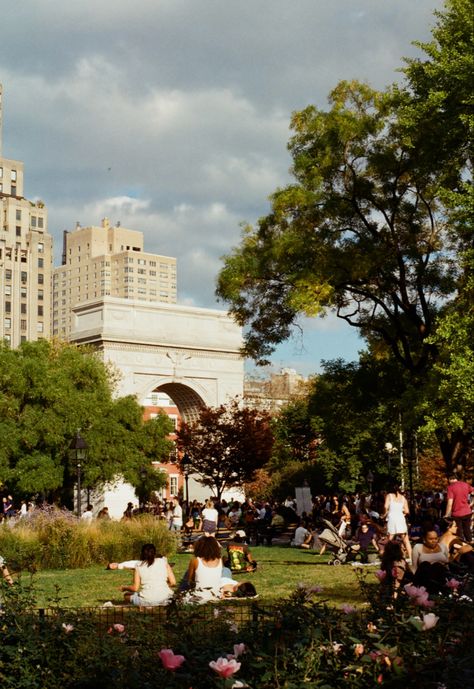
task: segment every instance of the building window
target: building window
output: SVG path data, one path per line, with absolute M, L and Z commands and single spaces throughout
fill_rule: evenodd
M 43 268 L 44 266 L 44 259 L 42 258 L 38 258 L 38 268 Z
M 16 191 L 17 191 L 16 187 L 17 186 L 12 184 L 11 187 L 11 194 L 12 196 L 16 196 Z
M 36 216 L 31 216 L 31 227 L 37 228 L 36 227 L 37 223 L 37 219 Z
M 4 321 L 4 326 L 6 329 L 10 329 L 11 327 L 11 318 L 5 318 Z
M 5 285 L 4 290 L 5 296 L 11 296 L 11 285 Z
M 40 273 L 38 275 L 38 284 L 44 284 L 44 275 Z
M 11 181 L 17 181 L 17 171 L 12 169 L 11 172 Z
M 42 290 L 38 290 L 38 295 L 37 297 L 39 301 L 42 301 L 44 298 L 44 291 Z
M 170 476 L 170 494 L 173 495 L 177 495 L 178 491 L 178 477 L 176 476 Z
M 44 326 L 43 322 L 38 322 L 37 325 L 37 332 L 39 333 L 43 333 L 44 331 Z
M 12 278 L 12 273 L 11 269 L 6 269 L 5 272 L 5 279 L 7 280 L 11 280 Z
M 20 294 L 21 298 L 26 298 L 27 296 L 27 291 L 26 287 L 21 287 L 20 290 Z
M 3 167 L 0 167 L 0 178 L 3 178 Z
M 21 221 L 21 211 L 20 209 L 16 209 L 16 219 L 17 221 Z
M 26 303 L 22 303 L 21 302 L 20 309 L 21 314 L 26 314 L 27 312 L 27 307 Z
M 21 331 L 22 330 L 26 330 L 27 328 L 27 321 L 25 319 L 21 319 L 20 322 Z
M 16 226 L 16 236 L 19 237 L 21 236 L 21 226 Z
M 21 271 L 21 282 L 25 283 L 26 281 L 27 283 L 27 272 L 25 271 Z
M 38 312 L 38 316 L 42 316 L 41 317 L 44 315 L 44 309 L 43 305 L 38 305 L 37 310 Z
M 9 333 L 5 333 L 7 334 L 4 334 L 4 340 L 8 343 L 12 342 L 11 341 L 11 335 Z
M 11 313 L 11 302 L 9 301 L 5 301 L 5 313 Z
M 20 340 L 21 343 L 26 342 L 26 337 L 25 335 L 21 335 Z
M 38 228 L 41 228 L 41 230 L 44 226 L 44 221 L 43 217 L 38 217 Z

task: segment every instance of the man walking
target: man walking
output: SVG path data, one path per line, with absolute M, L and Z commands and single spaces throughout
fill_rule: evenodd
M 458 479 L 457 475 L 453 473 L 448 476 L 449 485 L 447 492 L 447 504 L 445 517 L 453 517 L 457 525 L 457 535 L 468 543 L 471 543 L 472 537 L 471 528 L 472 512 L 469 497 L 474 491 L 473 486 L 465 482 Z

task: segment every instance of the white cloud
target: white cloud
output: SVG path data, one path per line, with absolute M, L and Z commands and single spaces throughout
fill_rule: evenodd
M 327 93 L 342 78 L 366 80 L 379 87 L 396 79 L 402 56 L 417 52 L 410 41 L 428 39 L 433 9 L 441 7 L 441 0 L 358 1 L 278 0 L 223 2 L 216 0 L 70 0 L 24 0 L 1 7 L 2 49 L 0 56 L 0 78 L 4 86 L 4 155 L 25 161 L 25 195 L 42 198 L 48 206 L 49 224 L 59 257 L 62 229 L 72 229 L 76 223 L 97 225 L 103 216 L 144 233 L 146 250 L 178 257 L 178 291 L 182 299 L 201 306 L 215 306 L 214 281 L 220 266 L 219 258 L 239 242 L 241 221 L 253 221 L 268 211 L 268 195 L 289 180 L 290 157 L 286 149 L 291 112 L 312 103 L 325 108 Z M 339 321 L 331 317 L 305 323 L 306 337 L 333 338 L 334 355 L 346 349 Z M 313 353 L 307 346 L 307 360 L 317 360 L 321 344 L 320 338 Z

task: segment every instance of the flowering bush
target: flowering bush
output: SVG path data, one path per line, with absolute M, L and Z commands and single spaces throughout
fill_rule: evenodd
M 79 520 L 69 511 L 51 506 L 34 509 L 29 517 L 0 530 L 0 552 L 15 570 L 23 570 L 77 568 L 114 561 L 127 560 L 134 556 L 138 557 L 143 542 L 153 542 L 162 555 L 169 556 L 175 552 L 177 543 L 175 535 L 169 531 L 163 523 L 148 514 L 126 522 L 106 521 L 95 521 L 89 524 Z
M 317 689 L 342 687 L 368 689 L 380 686 L 398 689 L 459 689 L 474 686 L 474 606 L 469 582 L 463 581 L 434 598 L 418 587 L 401 589 L 396 600 L 386 599 L 384 586 L 361 578 L 360 584 L 367 597 L 365 609 L 330 608 L 322 598 L 320 588 L 299 586 L 290 597 L 269 610 L 259 603 L 225 602 L 213 605 L 212 610 L 175 603 L 160 612 L 166 614 L 165 624 L 153 623 L 154 614 L 145 614 L 136 609 L 117 610 L 113 623 L 105 622 L 100 611 L 65 610 L 58 603 L 49 616 L 41 617 L 35 612 L 33 592 L 17 586 L 2 586 L 3 606 L 0 616 L 0 686 L 4 689 L 94 689 L 98 686 L 112 686 L 116 689 L 163 687 L 167 689 L 234 689 L 238 687 L 256 689 Z M 250 611 L 246 618 L 236 613 Z M 433 604 L 428 612 L 426 602 Z

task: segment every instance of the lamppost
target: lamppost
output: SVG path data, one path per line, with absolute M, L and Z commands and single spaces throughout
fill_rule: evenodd
M 410 497 L 409 501 L 410 507 L 410 513 L 413 517 L 414 509 L 413 480 L 413 465 L 416 460 L 417 454 L 416 440 L 412 433 L 409 433 L 404 445 L 404 454 L 406 457 L 408 463 L 409 481 L 409 485 Z
M 146 467 L 142 465 L 139 470 L 141 482 L 141 489 L 142 487 L 141 496 L 141 511 L 144 513 L 146 504 L 146 481 L 148 476 L 148 472 Z
M 369 493 L 372 494 L 372 487 L 374 479 L 374 474 L 369 469 L 369 471 L 367 474 L 367 481 L 369 488 Z
M 389 442 L 386 442 L 384 448 L 385 453 L 388 461 L 388 470 L 389 476 L 391 473 L 391 456 L 397 452 L 397 447 L 393 446 L 393 444 Z
M 69 447 L 76 465 L 77 487 L 77 515 L 79 519 L 81 516 L 81 463 L 85 460 L 87 453 L 87 444 L 80 434 L 80 429 L 78 429 L 75 437 L 71 442 Z
M 189 483 L 188 485 L 189 477 L 189 468 L 191 461 L 189 455 L 185 452 L 181 460 L 181 465 L 184 475 L 185 480 L 186 500 L 189 509 Z

